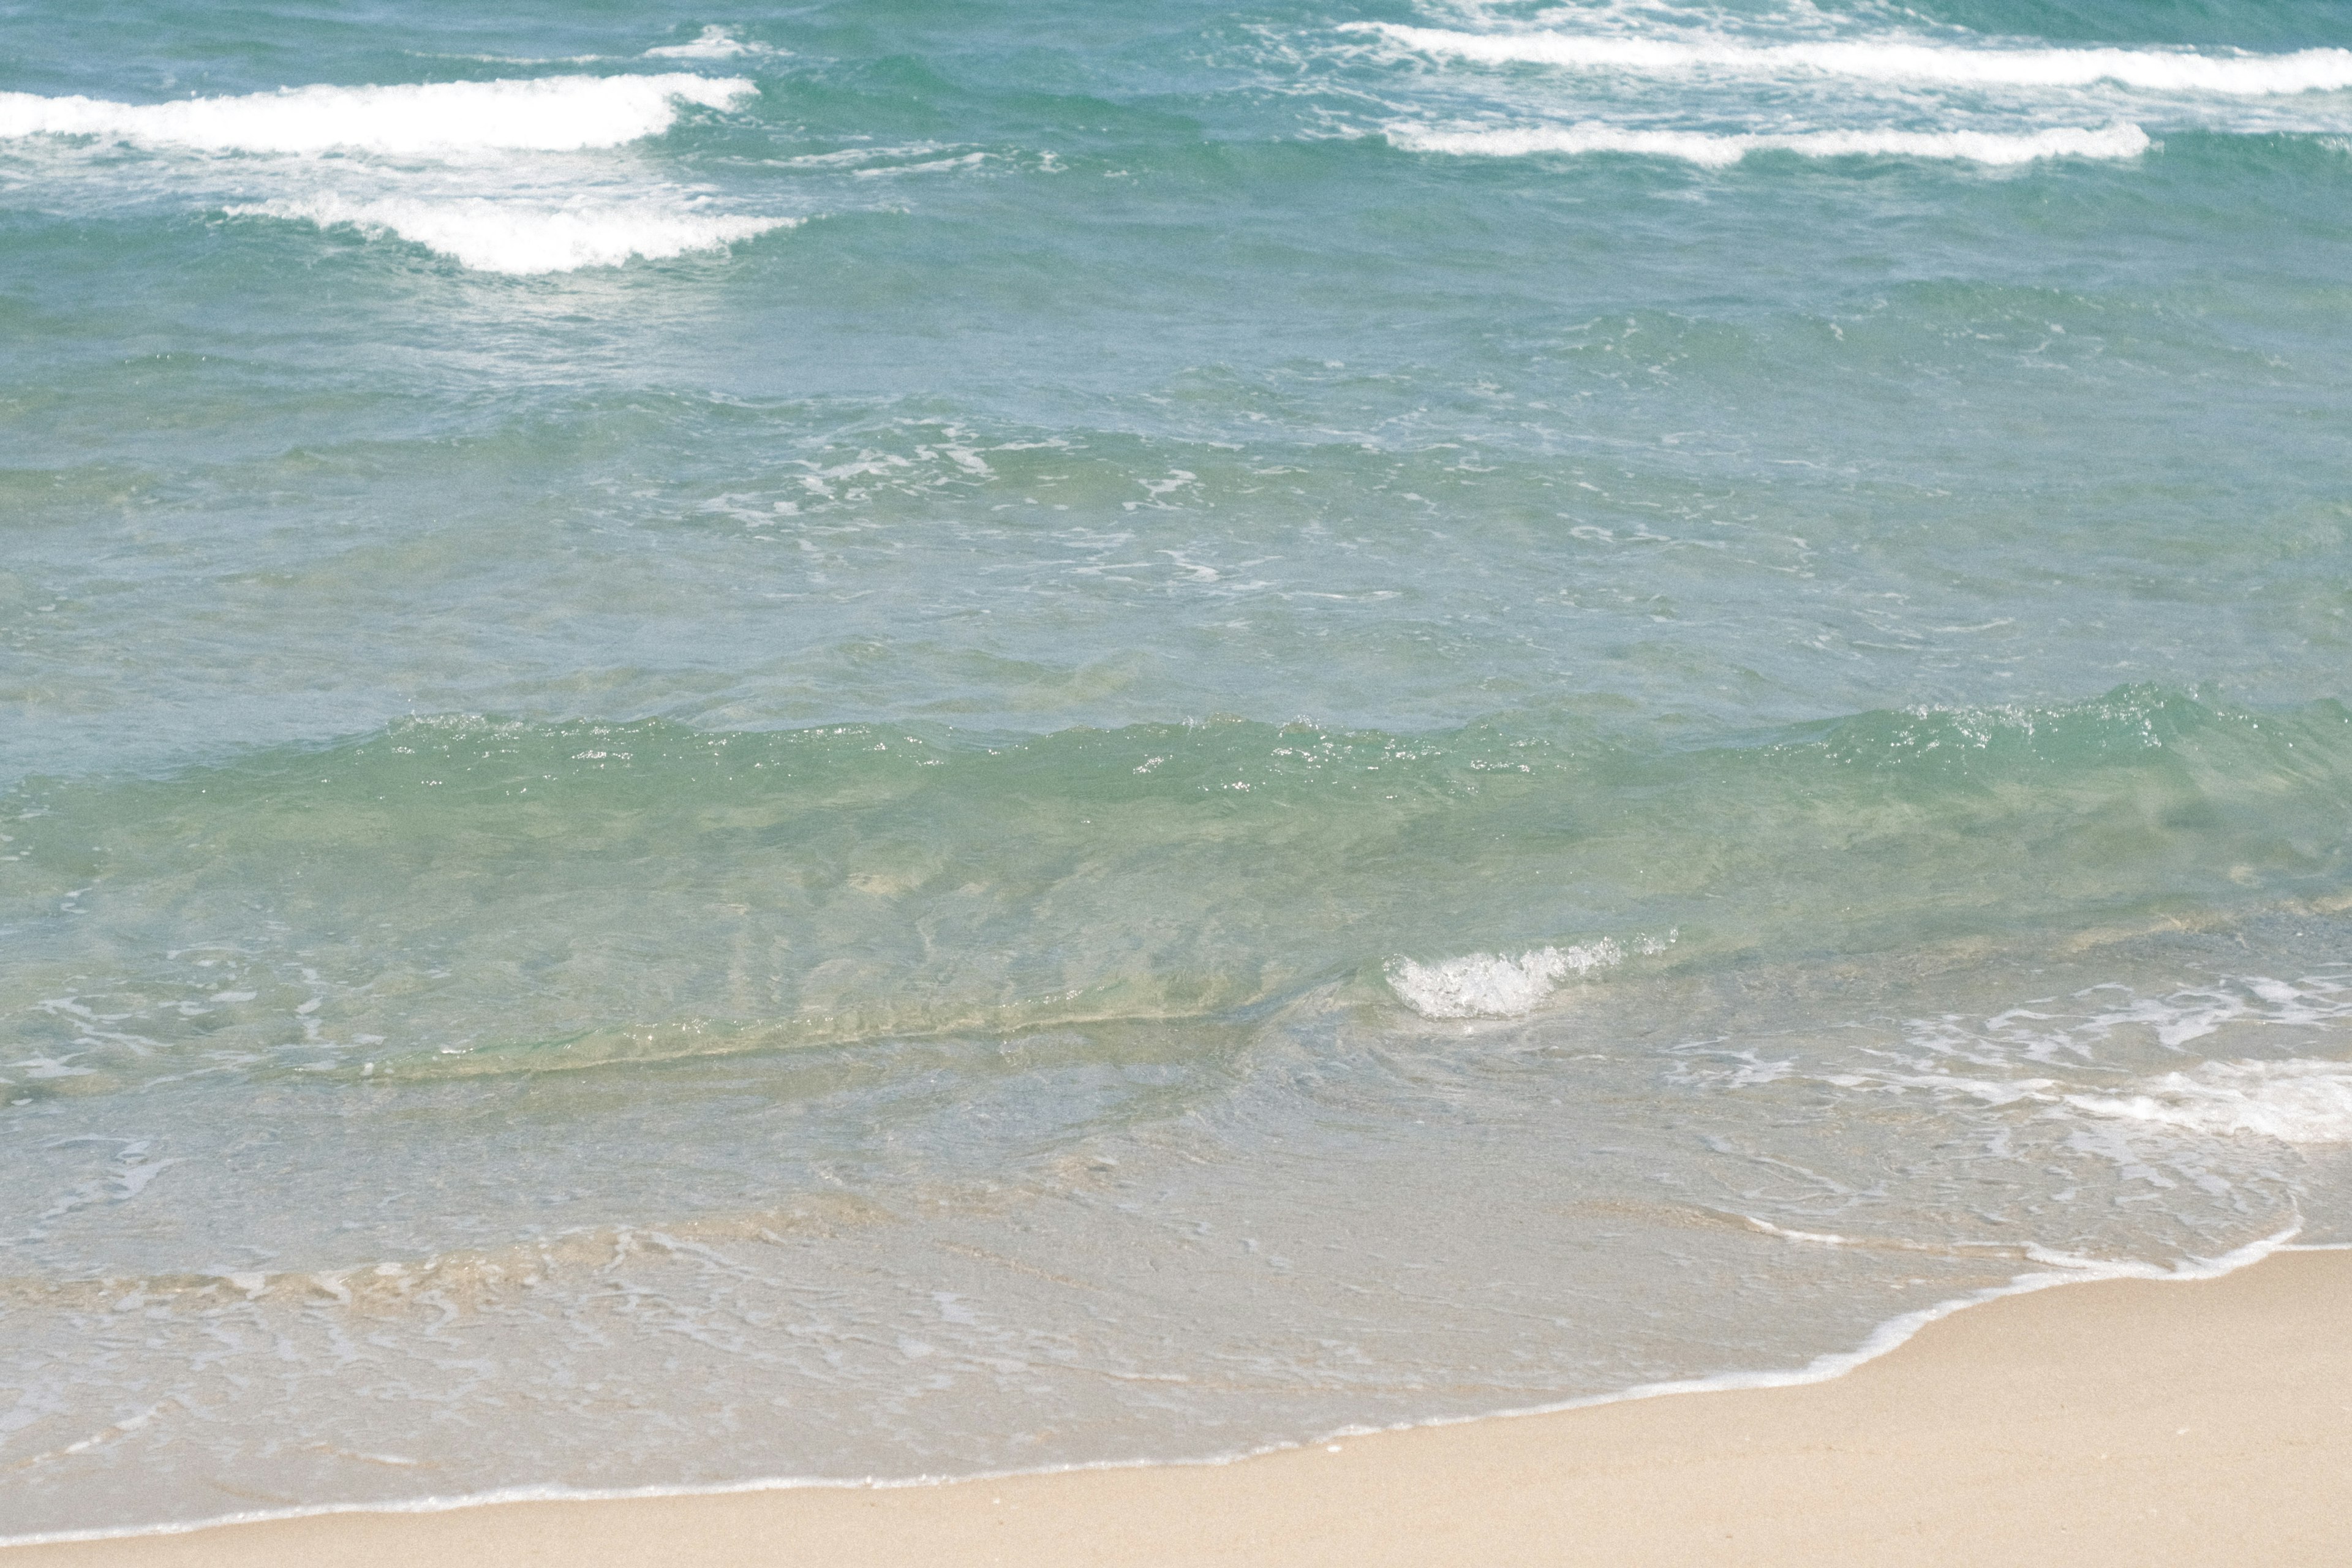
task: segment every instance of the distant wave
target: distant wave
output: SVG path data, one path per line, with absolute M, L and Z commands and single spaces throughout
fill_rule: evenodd
M 1759 152 L 1781 151 L 1816 158 L 1860 155 L 1896 156 L 2011 165 L 2059 157 L 2120 159 L 2139 155 L 2151 146 L 2150 139 L 2138 126 L 2121 122 L 2103 128 L 2059 128 L 2027 133 L 1970 132 L 1833 131 L 1790 133 L 1723 133 L 1627 128 L 1597 123 L 1444 131 L 1423 126 L 1391 126 L 1385 132 L 1392 144 L 1412 151 L 1504 157 L 1547 153 L 1580 154 L 1615 153 L 1675 158 L 1708 167 L 1726 167 Z
M 722 249 L 733 242 L 795 224 L 801 220 L 661 210 L 642 204 L 580 205 L 537 208 L 480 198 L 355 200 L 324 195 L 242 205 L 226 209 L 234 216 L 255 216 L 309 222 L 323 228 L 345 225 L 366 233 L 388 233 L 443 254 L 473 269 L 515 274 L 539 274 Z
M 664 132 L 674 123 L 683 104 L 726 109 L 757 91 L 750 79 L 665 74 L 352 87 L 314 85 L 236 97 L 196 99 L 142 105 L 85 98 L 0 92 L 0 140 L 42 135 L 89 136 L 201 151 L 309 153 L 350 150 L 394 154 L 488 151 L 568 151 L 614 146 Z
M 1522 63 L 1654 73 L 1704 70 L 1769 78 L 1805 72 L 1884 81 L 1969 86 L 2069 87 L 2106 81 L 2147 89 L 2263 96 L 2352 88 L 2352 49 L 2327 47 L 2281 55 L 2206 55 L 2179 51 L 2113 48 L 1974 48 L 1905 41 L 1809 42 L 1766 46 L 1541 32 L 1476 34 L 1381 23 L 1353 24 L 1344 30 L 1376 34 L 1415 51 L 1486 63 Z

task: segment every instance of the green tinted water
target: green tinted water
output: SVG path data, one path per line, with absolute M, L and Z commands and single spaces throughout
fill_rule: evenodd
M 8 11 L 0 85 L 0 1342 L 21 1418 L 0 1421 L 9 1534 L 513 1487 L 683 1485 L 1225 1454 L 1348 1426 L 1527 1406 L 1851 1351 L 1885 1321 L 2042 1269 L 2165 1268 L 2347 1223 L 2352 504 L 2345 495 L 2352 44 L 2331 5 L 1014 7 L 869 4 L 713 16 L 552 7 L 195 8 L 141 4 Z

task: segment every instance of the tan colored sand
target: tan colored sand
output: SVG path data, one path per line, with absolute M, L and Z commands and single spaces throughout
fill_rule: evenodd
M 1828 1384 L 1786 1389 L 1675 1395 L 1567 1413 L 1385 1435 L 1221 1467 L 1143 1468 L 892 1489 L 818 1489 L 613 1502 L 504 1504 L 441 1513 L 347 1515 L 0 1552 L 0 1568 L 192 1568 L 202 1565 L 780 1564 L 850 1568 L 1013 1563 L 1024 1568 L 1135 1565 L 1726 1564 L 2352 1564 L 2352 1252 L 2284 1254 L 2217 1282 L 2086 1284 L 1999 1301 L 1937 1322 L 1896 1352 Z

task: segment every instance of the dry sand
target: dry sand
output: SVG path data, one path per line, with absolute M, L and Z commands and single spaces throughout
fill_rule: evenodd
M 431 1514 L 349 1514 L 0 1552 L 0 1568 L 173 1568 L 198 1564 L 803 1564 L 827 1568 L 1002 1563 L 1034 1568 L 1126 1565 L 1729 1564 L 2352 1564 L 2352 1252 L 2284 1253 L 2215 1282 L 2096 1282 L 2001 1300 L 1936 1322 L 1901 1349 L 1827 1384 L 1778 1389 L 1675 1394 L 1570 1412 L 1381 1435 L 1223 1466 L 1150 1468 L 898 1489 L 812 1489 L 698 1498 L 499 1504 Z

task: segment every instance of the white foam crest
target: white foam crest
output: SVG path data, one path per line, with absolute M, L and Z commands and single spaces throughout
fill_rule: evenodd
M 2352 48 L 2321 47 L 2278 55 L 2207 55 L 2185 51 L 2117 48 L 1976 48 L 1897 39 L 1745 45 L 1719 38 L 1693 43 L 1649 37 L 1542 32 L 1469 33 L 1383 23 L 1364 23 L 1342 30 L 1372 34 L 1420 53 L 1489 64 L 1520 63 L 1650 74 L 1713 73 L 1769 79 L 1808 74 L 1889 82 L 1976 87 L 2079 87 L 2108 82 L 2145 89 L 2242 96 L 2272 96 L 2352 88 Z
M 733 242 L 797 224 L 799 219 L 666 211 L 642 204 L 571 204 L 546 207 L 478 198 L 356 200 L 328 195 L 231 206 L 229 213 L 312 223 L 321 228 L 348 225 L 368 234 L 390 234 L 434 250 L 474 269 L 520 275 L 542 274 L 722 249 Z
M 1403 957 L 1391 961 L 1385 976 L 1394 993 L 1420 1016 L 1434 1018 L 1523 1016 L 1543 1004 L 1568 976 L 1617 965 L 1624 956 L 1617 942 L 1604 938 L 1597 942 L 1566 947 L 1549 946 L 1514 957 L 1481 952 L 1423 964 Z
M 646 58 L 730 58 L 765 51 L 761 47 L 740 40 L 723 26 L 706 26 L 697 38 L 687 43 L 647 48 L 645 53 Z
M 2352 1062 L 2299 1058 L 2277 1061 L 2215 1061 L 2147 1080 L 2137 1092 L 2116 1095 L 2075 1094 L 2063 1097 L 2069 1106 L 2103 1117 L 2165 1125 L 2210 1135 L 2256 1134 L 2292 1143 L 2352 1143 Z
M 1588 122 L 1570 125 L 1447 130 L 1416 125 L 1390 126 L 1385 132 L 1391 144 L 1412 151 L 1491 157 L 1614 153 L 1674 158 L 1711 168 L 1727 167 L 1758 152 L 1780 151 L 1814 158 L 1866 155 L 1907 157 L 2004 166 L 2064 157 L 2112 160 L 2138 156 L 2153 144 L 2141 127 L 2121 122 L 2101 128 L 2054 128 L 2024 134 L 1967 131 L 1912 132 L 1884 130 L 1849 130 L 1781 133 L 1727 133 L 1640 129 Z
M 237 97 L 197 99 L 143 105 L 86 98 L 0 92 L 0 140 L 47 135 L 97 137 L 144 145 L 222 153 L 319 153 L 341 150 L 397 154 L 444 154 L 480 151 L 569 151 L 620 145 L 668 130 L 686 103 L 723 110 L 757 92 L 750 79 L 666 74 L 604 77 L 576 75 L 525 79 L 353 87 L 314 85 Z

